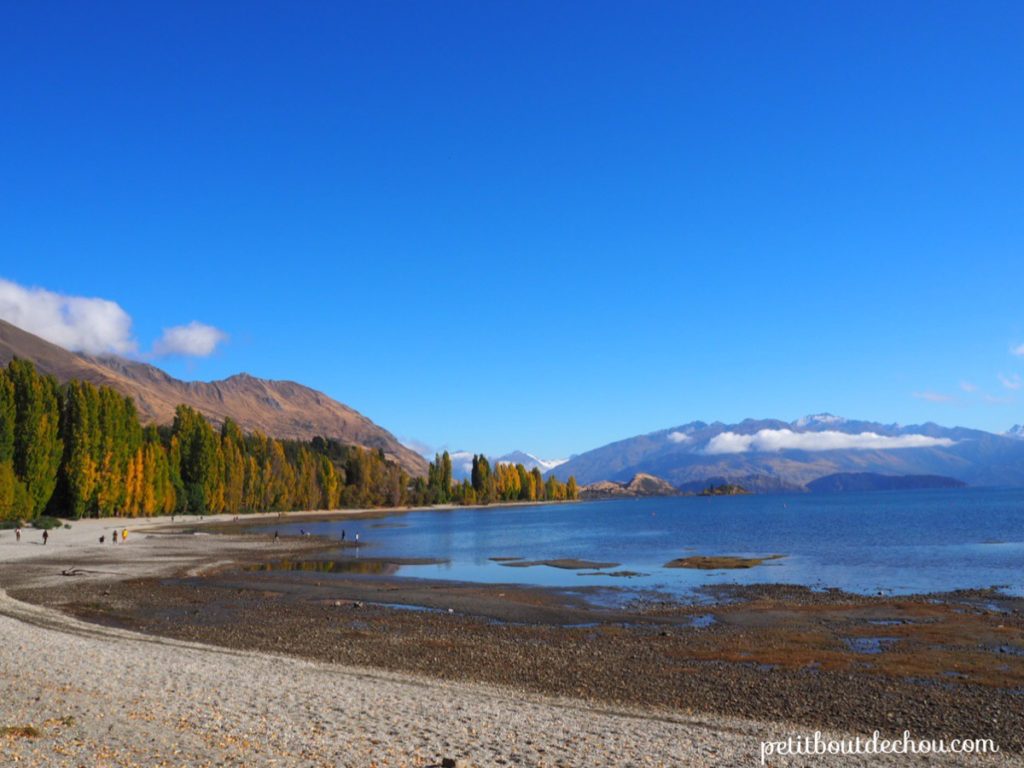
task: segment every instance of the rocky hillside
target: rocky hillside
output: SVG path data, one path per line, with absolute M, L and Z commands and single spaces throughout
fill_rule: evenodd
M 173 420 L 174 408 L 179 404 L 187 404 L 197 409 L 216 425 L 231 417 L 246 431 L 258 430 L 277 438 L 306 439 L 319 435 L 374 449 L 379 449 L 414 475 L 426 474 L 427 464 L 423 458 L 400 443 L 392 434 L 353 409 L 315 390 L 294 382 L 265 380 L 244 373 L 214 382 L 189 382 L 177 379 L 152 365 L 116 357 L 99 358 L 70 352 L 0 320 L 0 364 L 5 365 L 13 356 L 32 361 L 40 371 L 53 375 L 61 382 L 77 378 L 113 388 L 133 398 L 142 420 L 147 423 L 168 424 Z
M 667 496 L 678 495 L 679 491 L 668 482 L 663 479 L 644 473 L 638 473 L 627 483 L 622 483 L 610 481 L 599 481 L 583 487 L 580 491 L 581 498 L 588 499 L 596 499 L 622 497 L 660 496 Z

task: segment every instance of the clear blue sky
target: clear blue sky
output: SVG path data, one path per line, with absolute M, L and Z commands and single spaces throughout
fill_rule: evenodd
M 131 316 L 141 355 L 167 327 L 200 321 L 230 334 L 211 356 L 156 360 L 175 375 L 209 380 L 240 371 L 310 384 L 351 405 L 401 436 L 434 445 L 499 453 L 516 447 L 553 457 L 695 419 L 785 418 L 823 410 L 882 421 L 958 423 L 1001 431 L 1024 418 L 1024 358 L 1010 352 L 1024 342 L 1024 6 L 1017 3 L 544 2 L 5 3 L 0 13 L 0 276 L 22 286 L 113 300 Z

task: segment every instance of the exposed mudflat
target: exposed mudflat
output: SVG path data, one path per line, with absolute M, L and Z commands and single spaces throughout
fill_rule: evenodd
M 17 595 L 98 623 L 231 648 L 284 653 L 328 662 L 423 674 L 436 678 L 510 686 L 548 695 L 577 697 L 601 703 L 720 714 L 858 732 L 911 730 L 916 736 L 949 737 L 957 734 L 993 738 L 1006 750 L 1024 750 L 1024 618 L 1021 601 L 983 593 L 905 599 L 869 598 L 783 586 L 710 590 L 709 603 L 690 605 L 644 597 L 618 607 L 594 607 L 600 590 L 562 591 L 506 585 L 455 584 L 417 579 L 326 575 L 319 571 L 257 571 L 228 568 L 211 576 L 78 585 L 57 599 L 47 591 L 21 591 Z
M 747 765 L 755 763 L 760 739 L 825 730 L 842 734 L 910 731 L 916 738 L 992 738 L 1004 752 L 990 764 L 1020 764 L 1024 740 L 1024 601 L 986 590 L 905 598 L 859 596 L 778 585 L 708 587 L 692 601 L 592 587 L 566 590 L 458 583 L 395 577 L 398 564 L 385 559 L 326 557 L 326 545 L 312 537 L 232 536 L 135 524 L 127 544 L 98 545 L 97 534 L 121 522 L 86 521 L 54 535 L 46 547 L 27 538 L 17 547 L 0 534 L 0 584 L 19 600 L 4 601 L 0 626 L 4 679 L 0 712 L 0 758 L 31 765 L 246 764 L 431 765 L 451 751 L 477 765 Z M 841 764 L 885 765 L 877 758 Z M 952 758 L 929 764 L 964 764 Z

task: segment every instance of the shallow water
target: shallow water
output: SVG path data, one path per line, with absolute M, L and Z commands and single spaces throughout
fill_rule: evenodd
M 314 522 L 265 527 L 259 530 L 298 535 L 300 527 L 315 535 L 339 538 L 343 529 L 350 543 L 358 532 L 362 547 L 338 552 L 338 557 L 430 557 L 447 561 L 442 564 L 400 566 L 402 576 L 493 583 L 511 583 L 567 587 L 599 586 L 657 590 L 681 594 L 706 584 L 786 583 L 864 593 L 904 594 L 997 586 L 1009 594 L 1024 595 L 1024 489 L 958 489 L 826 495 L 658 498 L 526 507 L 502 507 L 412 512 L 388 519 L 405 527 L 382 527 L 379 519 Z M 664 564 L 676 558 L 698 555 L 764 556 L 773 554 L 786 557 L 744 570 L 665 569 Z M 491 558 L 524 558 L 531 561 L 572 559 L 619 563 L 606 571 L 633 571 L 639 575 L 613 578 L 589 568 L 578 571 L 542 565 L 510 568 Z

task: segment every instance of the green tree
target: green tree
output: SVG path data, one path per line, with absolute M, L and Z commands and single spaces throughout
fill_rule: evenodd
M 221 460 L 218 454 L 219 443 L 212 428 L 202 415 L 188 406 L 179 405 L 176 410 L 172 431 L 180 442 L 180 473 L 189 512 L 203 514 L 216 510 L 217 493 L 221 483 Z
M 0 461 L 0 520 L 22 520 L 29 517 L 31 513 L 31 507 L 26 487 L 22 481 L 15 474 L 12 460 Z
M 486 457 L 482 454 L 478 455 L 474 455 L 473 459 L 471 477 L 473 487 L 479 498 L 487 492 L 490 478 L 490 466 Z
M 451 458 L 447 450 L 442 453 L 441 480 L 441 486 L 443 490 L 443 502 L 447 502 L 451 500 L 452 485 L 453 479 L 453 470 Z
M 0 463 L 7 462 L 13 462 L 14 454 L 16 419 L 16 407 L 14 383 L 6 370 L 0 368 Z
M 25 487 L 28 500 L 28 516 L 35 517 L 42 513 L 54 492 L 63 451 L 63 444 L 60 438 L 60 414 L 57 383 L 52 377 L 39 375 L 29 361 L 15 359 L 8 365 L 8 372 L 14 388 L 15 410 L 13 469 Z
M 69 514 L 77 519 L 93 513 L 96 508 L 96 491 L 99 474 L 99 464 L 97 457 L 100 445 L 98 417 L 99 409 L 99 392 L 92 384 L 81 381 L 71 381 L 65 387 L 63 408 L 62 429 L 64 444 L 64 453 L 61 477 L 63 504 Z
M 545 500 L 545 487 L 542 473 L 538 467 L 534 467 L 530 473 L 532 478 L 534 489 L 534 500 Z

